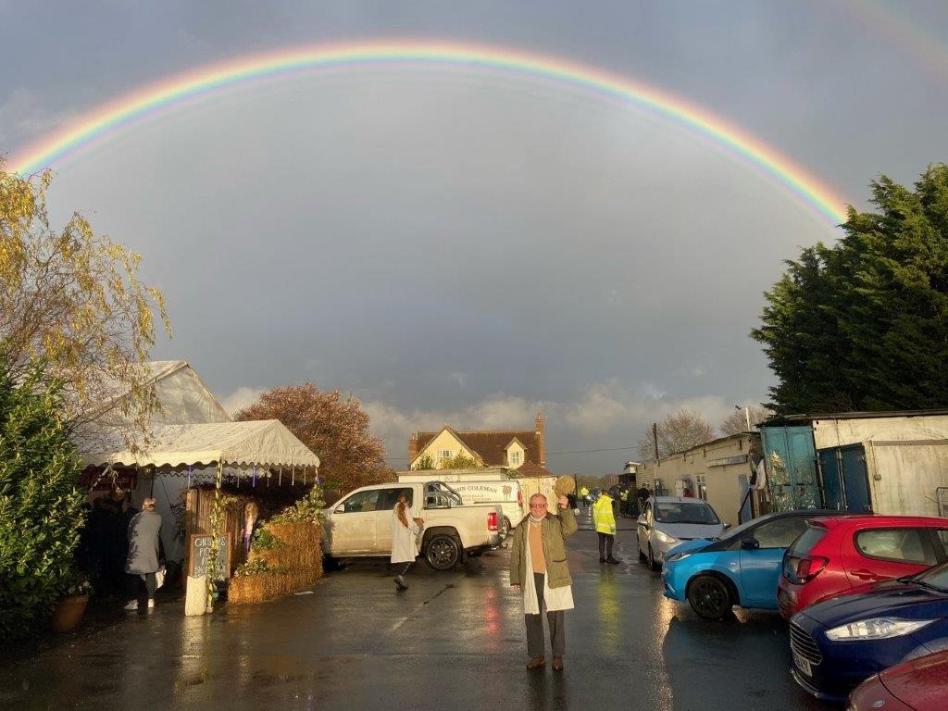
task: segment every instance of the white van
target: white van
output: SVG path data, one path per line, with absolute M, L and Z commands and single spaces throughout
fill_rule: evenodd
M 491 504 L 498 505 L 503 509 L 504 519 L 501 533 L 505 535 L 522 520 L 526 514 L 524 497 L 520 481 L 508 480 L 466 480 L 449 482 L 449 486 L 460 494 L 465 504 Z

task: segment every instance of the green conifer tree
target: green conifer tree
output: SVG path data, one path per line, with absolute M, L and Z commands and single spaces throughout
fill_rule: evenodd
M 34 362 L 20 382 L 13 382 L 6 368 L 0 368 L 0 637 L 7 639 L 21 637 L 34 631 L 46 621 L 54 604 L 68 585 L 73 572 L 74 555 L 83 519 L 83 495 L 78 486 L 80 461 L 61 418 L 60 383 L 47 381 L 42 367 Z
M 844 410 L 894 410 L 939 408 L 948 405 L 948 257 L 948 165 L 931 165 L 911 191 L 883 176 L 873 184 L 871 201 L 879 211 L 861 213 L 850 207 L 842 240 L 830 247 L 820 244 L 804 249 L 799 261 L 789 261 L 787 272 L 765 295 L 767 302 L 760 326 L 750 335 L 762 343 L 779 384 L 771 388 L 772 406 L 779 414 Z

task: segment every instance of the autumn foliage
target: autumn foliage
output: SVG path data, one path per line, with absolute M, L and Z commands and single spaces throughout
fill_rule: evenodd
M 358 400 L 350 396 L 344 396 L 338 391 L 320 391 L 311 382 L 303 385 L 277 387 L 261 395 L 257 402 L 235 415 L 240 420 L 278 419 L 320 458 L 320 478 L 330 495 L 366 485 L 394 479 L 394 473 L 385 463 L 385 450 L 380 439 L 370 434 L 368 430 L 369 419 Z
M 157 405 L 150 387 L 151 372 L 143 366 L 156 339 L 156 320 L 170 336 L 170 326 L 161 292 L 139 282 L 140 257 L 107 237 L 95 233 L 88 221 L 76 213 L 60 228 L 51 224 L 45 199 L 52 175 L 48 172 L 27 179 L 5 171 L 0 160 L 0 340 L 4 352 L 3 371 L 14 381 L 20 380 L 37 357 L 45 360 L 49 373 L 62 381 L 64 417 L 70 428 L 99 418 L 112 407 L 121 406 L 125 420 L 143 431 Z M 118 405 L 114 398 L 127 393 Z

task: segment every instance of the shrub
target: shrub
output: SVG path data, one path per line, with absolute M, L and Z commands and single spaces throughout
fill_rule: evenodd
M 295 523 L 306 522 L 319 523 L 325 503 L 322 497 L 322 488 L 315 484 L 307 494 L 297 501 L 293 506 L 289 507 L 270 519 L 267 523 Z
M 271 550 L 283 547 L 287 545 L 264 528 L 260 528 L 253 534 L 252 543 L 253 550 Z
M 0 361 L 0 637 L 15 638 L 29 634 L 45 622 L 55 602 L 74 582 L 73 560 L 84 518 L 83 509 L 84 495 L 79 489 L 80 460 L 62 419 L 61 382 L 47 379 L 41 364 L 32 363 L 24 378 L 16 383 Z

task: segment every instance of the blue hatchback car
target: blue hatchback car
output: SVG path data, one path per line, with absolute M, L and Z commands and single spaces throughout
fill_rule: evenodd
M 808 510 L 769 514 L 747 522 L 729 531 L 719 539 L 686 541 L 666 554 L 662 574 L 665 596 L 678 601 L 687 601 L 699 616 L 709 619 L 720 619 L 735 605 L 750 608 L 777 609 L 777 590 L 784 552 L 805 529 L 807 519 L 817 516 L 840 515 L 837 511 Z
M 791 673 L 798 684 L 820 699 L 841 702 L 854 687 L 870 676 L 901 662 L 948 649 L 948 563 L 944 563 L 913 576 L 878 583 L 866 592 L 838 597 L 811 606 L 793 616 L 790 623 Z

